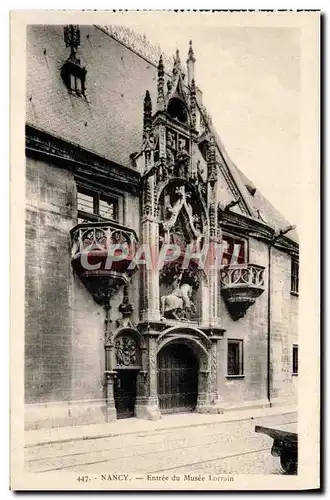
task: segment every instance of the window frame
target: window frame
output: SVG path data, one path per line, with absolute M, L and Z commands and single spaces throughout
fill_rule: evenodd
M 232 239 L 241 241 L 244 245 L 244 257 L 245 255 L 244 263 L 228 264 L 221 264 L 221 268 L 226 268 L 234 266 L 246 266 L 249 262 L 249 243 L 248 239 L 244 237 L 239 234 L 233 232 L 229 232 L 224 230 L 222 234 L 222 238 L 224 239 L 227 237 Z
M 111 192 L 107 192 L 94 186 L 88 186 L 83 183 L 76 182 L 77 192 L 77 219 L 78 223 L 99 222 L 105 222 L 112 221 L 117 223 L 121 223 L 123 208 L 123 198 L 118 194 Z M 93 197 L 93 213 L 83 211 L 78 209 L 78 197 L 80 193 L 89 196 Z M 105 201 L 111 201 L 114 205 L 114 218 L 105 218 L 100 215 L 100 200 Z M 84 219 L 84 222 L 79 222 L 79 219 Z
M 299 259 L 294 257 L 291 257 L 291 280 L 290 291 L 292 295 L 297 296 L 299 295 Z M 293 271 L 297 271 L 296 273 Z
M 238 378 L 243 378 L 245 377 L 244 370 L 244 340 L 242 339 L 235 339 L 229 338 L 231 339 L 227 339 L 227 373 L 226 378 L 233 379 Z M 234 344 L 234 345 L 238 346 L 238 373 L 234 374 L 232 374 L 228 373 L 229 363 L 229 358 L 228 360 L 229 352 L 229 346 L 230 344 Z
M 299 372 L 299 345 L 297 344 L 293 344 L 292 347 L 292 375 L 294 376 L 298 376 Z

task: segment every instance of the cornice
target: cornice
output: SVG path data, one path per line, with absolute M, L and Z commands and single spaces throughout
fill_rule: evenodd
M 271 227 L 262 222 L 245 215 L 234 212 L 226 212 L 222 214 L 221 223 L 221 227 L 229 232 L 232 231 L 238 232 L 245 236 L 262 241 L 267 245 L 271 244 L 274 236 L 275 230 Z M 299 251 L 299 244 L 286 236 L 281 236 L 273 246 L 278 249 L 288 253 L 297 255 Z
M 26 126 L 26 156 L 44 161 L 60 168 L 64 168 L 73 172 L 73 174 L 83 178 L 100 182 L 106 185 L 112 185 L 137 195 L 140 195 L 140 186 L 141 178 L 140 173 L 134 170 L 115 163 L 90 151 L 85 149 L 78 145 L 67 141 L 28 124 Z

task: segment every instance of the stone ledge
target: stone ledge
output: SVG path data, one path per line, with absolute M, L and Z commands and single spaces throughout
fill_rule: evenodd
M 270 402 L 266 399 L 259 399 L 261 400 L 239 401 L 237 402 L 223 403 L 223 408 L 224 412 L 236 411 L 242 410 L 257 409 L 270 408 Z
M 63 427 L 102 423 L 107 422 L 107 414 L 106 403 L 104 399 L 90 400 L 64 402 L 54 402 L 37 404 L 25 405 L 25 430 L 49 429 Z
M 271 407 L 277 408 L 275 407 L 281 407 L 291 405 L 297 405 L 297 398 L 296 396 L 292 394 L 293 395 L 289 395 L 271 398 Z

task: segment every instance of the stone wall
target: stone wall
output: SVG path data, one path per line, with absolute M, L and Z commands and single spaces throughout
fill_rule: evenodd
M 263 406 L 269 404 L 267 400 L 267 348 L 268 312 L 268 250 L 267 245 L 252 238 L 249 241 L 249 263 L 265 266 L 265 290 L 252 306 L 247 311 L 246 315 L 237 321 L 233 321 L 222 298 L 220 302 L 222 325 L 226 331 L 219 347 L 219 376 L 220 398 L 224 403 L 224 407 L 235 407 L 251 405 L 258 405 Z M 292 345 L 297 342 L 298 314 L 298 298 L 290 295 L 291 283 L 291 257 L 276 249 L 272 249 L 271 286 L 271 307 L 270 376 L 271 398 L 272 404 L 296 404 L 296 395 L 297 377 L 292 376 Z M 243 339 L 244 359 L 244 378 L 227 377 L 227 345 L 228 339 Z
M 71 204 L 74 187 L 72 176 L 67 172 L 38 161 L 27 159 L 26 166 L 26 236 L 25 259 L 26 265 L 25 286 L 26 292 L 25 315 L 25 398 L 27 403 L 66 400 L 71 399 L 71 378 L 73 347 L 72 342 L 73 323 L 72 312 L 69 306 L 73 298 L 73 286 L 70 262 L 70 229 L 74 225 L 73 208 Z
M 26 227 L 25 260 L 26 264 L 25 343 L 25 401 L 28 405 L 26 419 L 28 427 L 35 426 L 37 421 L 43 420 L 43 426 L 48 426 L 99 421 L 103 419 L 104 393 L 104 311 L 95 301 L 71 268 L 70 252 L 71 248 L 70 231 L 77 223 L 76 188 L 72 174 L 65 170 L 40 161 L 33 160 L 28 158 L 26 164 Z M 126 194 L 128 206 L 125 222 L 139 231 L 138 215 L 139 211 L 139 201 Z M 116 328 L 116 321 L 122 316 L 117 309 L 123 298 L 123 289 L 112 300 L 112 327 Z M 135 275 L 130 290 L 132 303 L 138 304 L 139 296 L 139 277 Z M 138 306 L 131 319 L 138 321 Z
M 225 402 L 225 406 L 244 406 L 252 401 L 256 405 L 265 405 L 267 398 L 267 276 L 265 272 L 265 291 L 256 299 L 255 304 L 250 307 L 244 317 L 234 321 L 231 317 L 222 298 L 220 304 L 222 322 L 222 326 L 226 331 L 222 343 L 220 343 L 220 352 L 219 354 L 221 367 L 219 371 L 221 379 L 219 382 L 222 393 L 220 397 Z M 227 377 L 227 345 L 228 339 L 243 339 L 244 369 L 244 378 Z M 267 248 L 265 244 L 261 243 L 256 240 L 250 239 L 249 244 L 249 262 L 267 267 Z
M 298 319 L 297 314 L 298 310 L 298 298 L 291 294 L 291 257 L 276 249 L 272 249 L 272 266 L 273 272 L 271 282 L 271 392 L 271 397 L 274 402 L 279 404 L 283 401 L 287 401 L 294 400 L 296 396 L 296 377 L 292 375 L 292 345 L 298 343 Z

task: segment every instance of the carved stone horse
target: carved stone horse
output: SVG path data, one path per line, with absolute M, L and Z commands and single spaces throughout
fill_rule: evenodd
M 171 316 L 178 320 L 181 319 L 183 312 L 191 308 L 191 302 L 190 300 L 192 289 L 191 285 L 187 284 L 183 284 L 182 286 L 176 288 L 168 295 L 161 297 L 161 313 L 164 318 L 166 313 L 170 313 L 170 317 Z

